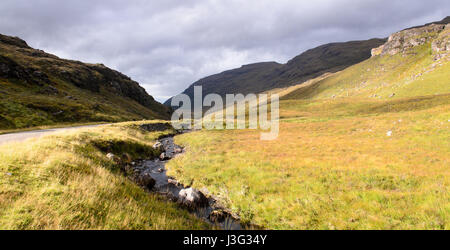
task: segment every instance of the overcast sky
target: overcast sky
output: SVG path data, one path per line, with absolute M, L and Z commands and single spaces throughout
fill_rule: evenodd
M 393 32 L 409 27 L 439 20 L 450 14 L 450 0 L 315 0 L 311 1 L 289 0 L 151 0 L 147 1 L 141 0 L 76 0 L 0 0 L 0 33 L 8 35 L 18 36 L 26 40 L 30 46 L 55 54 L 63 58 L 74 59 L 92 63 L 102 63 L 128 75 L 138 82 L 159 101 L 163 101 L 169 97 L 181 92 L 192 83 L 200 78 L 251 63 L 263 61 L 275 61 L 283 63 L 307 49 L 326 43 L 388 36 Z

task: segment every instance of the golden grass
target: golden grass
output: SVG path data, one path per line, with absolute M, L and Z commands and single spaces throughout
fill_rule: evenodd
M 94 125 L 98 125 L 105 124 L 104 122 L 84 122 L 80 123 L 61 123 L 57 125 L 49 125 L 32 127 L 16 129 L 7 129 L 1 130 L 0 128 L 0 135 L 3 134 L 13 133 L 30 131 L 41 130 L 51 129 L 62 128 L 66 128 L 82 126 Z
M 365 98 L 382 99 L 391 98 L 393 93 L 396 95 L 392 98 L 401 98 L 428 95 L 445 94 L 450 92 L 450 57 L 444 57 L 438 61 L 434 61 L 434 55 L 431 49 L 430 43 L 414 48 L 410 55 L 406 56 L 399 54 L 392 56 L 377 56 L 352 66 L 340 72 L 324 76 L 320 78 L 311 80 L 306 84 L 302 84 L 281 91 L 282 95 L 282 99 L 312 99 L 343 98 L 353 97 L 354 98 Z
M 281 112 L 303 112 L 300 117 L 292 117 L 281 122 L 279 139 L 272 141 L 259 141 L 260 131 L 244 130 L 203 131 L 186 134 L 176 138 L 177 142 L 188 147 L 188 154 L 169 162 L 169 173 L 184 183 L 191 183 L 198 188 L 205 187 L 218 196 L 231 208 L 242 216 L 243 220 L 252 222 L 270 229 L 450 229 L 450 157 L 450 121 L 450 99 L 448 95 L 430 97 L 432 105 L 424 104 L 416 100 L 390 101 L 372 103 L 366 103 L 351 99 L 343 103 L 336 101 L 282 101 Z M 387 131 L 392 131 L 393 135 L 388 138 Z
M 0 146 L 0 229 L 206 229 L 210 227 L 205 223 L 157 195 L 147 193 L 122 175 L 115 164 L 107 159 L 104 153 L 95 148 L 93 142 L 114 141 L 124 142 L 128 150 L 140 147 L 149 149 L 158 136 L 171 132 L 146 133 L 136 128 L 136 123 L 124 123 L 93 128 L 87 128 L 66 132 L 18 143 Z M 130 154 L 144 158 L 149 156 L 143 155 L 142 151 L 130 152 Z

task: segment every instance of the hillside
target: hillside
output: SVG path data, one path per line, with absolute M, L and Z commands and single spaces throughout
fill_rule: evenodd
M 372 55 L 370 59 L 350 67 L 340 72 L 325 77 L 303 87 L 299 85 L 295 90 L 284 94 L 284 100 L 304 99 L 344 98 L 350 97 L 375 99 L 409 97 L 431 95 L 446 94 L 450 92 L 450 27 L 449 23 L 450 19 L 446 17 L 443 21 L 408 29 L 392 34 L 386 43 L 372 51 Z
M 259 63 L 241 66 L 241 68 L 227 71 L 204 78 L 194 83 L 187 89 L 183 93 L 192 97 L 194 86 L 202 86 L 204 95 L 211 93 L 216 93 L 222 96 L 233 93 L 259 93 L 276 88 L 280 88 L 295 85 L 329 72 L 337 72 L 371 57 L 371 49 L 381 45 L 387 40 L 383 39 L 372 39 L 365 41 L 354 41 L 342 43 L 330 43 L 307 51 L 289 61 L 285 64 L 281 64 L 274 62 Z M 169 106 L 171 98 L 164 103 Z
M 229 208 L 240 215 L 242 220 L 249 221 L 268 229 L 334 230 L 339 229 L 352 230 L 433 229 L 450 230 L 450 149 L 450 54 L 449 23 L 434 23 L 401 31 L 391 35 L 389 41 L 373 50 L 373 56 L 369 59 L 337 72 L 325 74 L 295 86 L 270 90 L 281 95 L 278 139 L 270 141 L 260 141 L 261 130 L 207 130 L 197 131 L 176 137 L 176 142 L 189 149 L 185 155 L 168 163 L 168 174 L 183 183 L 193 183 L 193 187 L 207 189 L 214 195 L 222 198 Z
M 141 121 L 105 125 L 93 128 L 83 128 L 30 139 L 26 142 L 13 143 L 0 145 L 0 188 L 0 230 L 126 230 L 211 229 L 210 225 L 191 214 L 186 210 L 162 197 L 139 186 L 120 168 L 129 161 L 129 156 L 133 159 L 151 158 L 158 153 L 152 146 L 160 136 L 168 135 L 175 132 L 171 130 L 149 132 L 139 128 L 144 124 L 148 126 L 155 121 Z M 106 149 L 122 157 L 114 161 L 107 157 Z
M 168 108 L 157 102 L 136 82 L 124 75 L 101 64 L 89 64 L 76 61 L 61 59 L 54 55 L 29 47 L 25 41 L 15 37 L 0 35 L 0 129 L 13 129 L 44 125 L 53 125 L 66 123 L 95 122 L 108 122 L 149 119 L 166 119 L 169 114 Z

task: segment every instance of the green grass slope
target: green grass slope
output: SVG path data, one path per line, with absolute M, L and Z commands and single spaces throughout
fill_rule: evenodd
M 144 89 L 125 75 L 101 65 L 87 64 L 75 61 L 61 59 L 53 55 L 29 47 L 26 42 L 17 38 L 0 35 L 0 129 L 16 129 L 46 125 L 53 125 L 73 123 L 96 122 L 110 122 L 149 119 L 166 119 L 169 115 L 167 108 L 154 100 Z
M 146 122 L 129 122 L 90 128 L 86 128 L 65 132 L 17 143 L 0 146 L 0 230 L 118 230 L 211 229 L 210 225 L 159 195 L 145 191 L 125 176 L 119 165 L 105 156 L 107 152 L 100 150 L 106 145 L 111 147 L 110 151 L 121 157 L 126 152 L 132 159 L 148 158 L 158 153 L 151 147 L 158 137 L 175 131 L 147 132 L 139 129 L 139 125 Z M 129 157 L 122 157 L 123 162 Z
M 246 221 L 272 229 L 450 229 L 450 157 L 450 120 L 449 27 L 444 24 L 428 25 L 402 31 L 391 36 L 387 43 L 373 51 L 374 57 L 339 72 L 326 74 L 299 85 L 270 91 L 282 95 L 280 106 L 280 128 L 278 138 L 272 141 L 260 141 L 260 130 L 202 130 L 176 137 L 176 142 L 187 147 L 187 153 L 168 163 L 168 174 L 185 183 L 190 183 L 197 188 L 206 188 Z

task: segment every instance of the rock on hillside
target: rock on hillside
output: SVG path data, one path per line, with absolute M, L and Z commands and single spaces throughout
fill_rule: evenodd
M 379 47 L 372 50 L 372 56 L 389 54 L 390 55 L 394 55 L 399 53 L 406 54 L 411 50 L 411 48 L 425 44 L 433 40 L 433 50 L 437 52 L 447 51 L 450 46 L 447 46 L 448 42 L 448 32 L 442 32 L 449 29 L 450 17 L 448 17 L 439 22 L 432 23 L 422 26 L 415 27 L 403 30 L 399 32 L 392 34 L 389 38 L 387 42 Z

